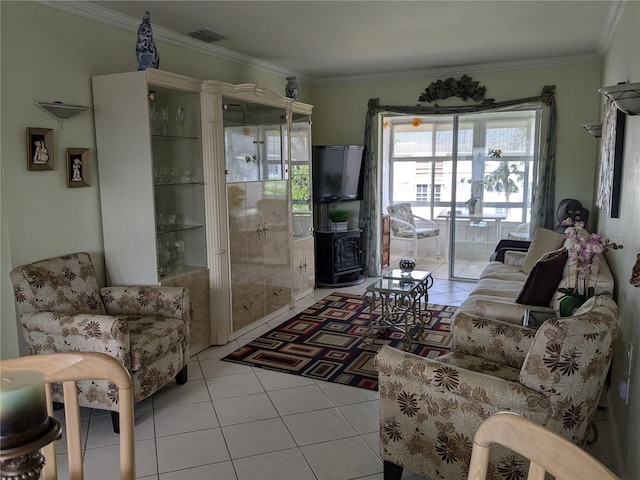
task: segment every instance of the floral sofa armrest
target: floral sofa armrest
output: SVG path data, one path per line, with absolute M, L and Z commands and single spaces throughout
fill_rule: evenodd
M 544 395 L 536 391 L 527 388 L 518 383 L 466 369 L 453 365 L 438 362 L 437 358 L 433 359 L 426 358 L 388 346 L 383 346 L 375 356 L 375 365 L 380 377 L 384 377 L 388 380 L 405 385 L 413 384 L 418 395 L 425 394 L 437 394 L 458 396 L 460 400 L 475 401 L 481 404 L 485 404 L 490 410 L 511 410 L 526 413 L 531 411 L 532 405 L 545 405 Z M 397 389 L 388 389 L 382 388 L 380 392 L 381 397 L 394 398 L 399 393 Z M 540 407 L 539 412 L 546 417 L 548 413 L 548 409 Z M 507 398 L 502 392 L 513 391 L 513 395 Z M 543 401 L 539 402 L 531 402 L 529 397 L 534 397 Z M 488 384 L 493 384 L 496 388 L 487 388 Z M 423 398 L 419 395 L 416 399 Z
M 100 295 L 108 314 L 115 315 L 148 315 L 179 319 L 190 322 L 190 299 L 188 289 L 181 287 L 148 287 L 126 286 L 117 286 L 115 287 L 104 287 L 100 289 Z
M 382 459 L 430 478 L 454 478 L 452 472 L 457 471 L 456 479 L 468 466 L 475 432 L 484 419 L 499 411 L 513 411 L 521 414 L 540 424 L 544 424 L 550 414 L 543 395 L 514 382 L 446 364 L 389 347 L 384 345 L 374 359 L 379 373 L 380 415 L 380 448 Z
M 520 251 L 508 250 L 504 252 L 504 259 L 503 263 L 506 265 L 521 267 L 523 267 L 526 256 L 526 251 Z
M 82 351 L 91 351 L 105 353 L 118 359 L 127 369 L 131 367 L 129 330 L 127 322 L 120 318 L 111 315 L 81 314 L 74 315 L 51 312 L 31 312 L 21 315 L 20 319 L 26 342 L 31 354 Z
M 501 321 L 467 314 L 460 312 L 452 321 L 452 351 L 475 356 L 515 368 L 520 369 L 532 344 L 536 331 L 526 327 L 515 325 Z
M 475 315 L 482 317 L 505 322 L 517 325 L 526 325 L 526 321 L 531 311 L 540 312 L 545 312 L 549 314 L 555 314 L 555 310 L 550 307 L 537 306 L 497 300 L 484 299 L 478 298 L 475 304 Z

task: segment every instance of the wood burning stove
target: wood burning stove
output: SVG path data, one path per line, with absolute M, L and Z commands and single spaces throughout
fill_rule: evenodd
M 361 229 L 335 232 L 316 231 L 316 273 L 318 286 L 343 286 L 361 283 L 365 280 L 362 274 L 361 257 L 362 250 L 361 245 Z

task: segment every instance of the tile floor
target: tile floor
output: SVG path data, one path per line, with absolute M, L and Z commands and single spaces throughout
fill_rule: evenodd
M 378 396 L 376 392 L 225 362 L 220 359 L 241 345 L 259 336 L 330 293 L 330 289 L 319 289 L 299 303 L 295 309 L 269 321 L 242 337 L 223 346 L 212 347 L 196 356 L 189 364 L 189 381 L 183 386 L 170 384 L 151 398 L 136 405 L 136 460 L 137 478 L 152 480 L 186 479 L 247 480 L 382 479 L 382 465 L 378 451 Z M 118 458 L 118 437 L 113 433 L 109 412 L 85 409 L 82 422 L 85 445 L 85 467 L 90 479 L 114 479 Z M 475 283 L 447 281 L 446 265 L 432 264 L 435 281 L 430 293 L 430 302 L 457 305 L 466 298 Z M 600 439 L 590 452 L 612 469 L 613 456 L 609 451 L 610 439 L 605 411 L 597 413 Z M 338 290 L 361 294 L 369 282 Z M 418 480 L 422 478 L 406 470 L 402 479 Z M 67 457 L 61 454 L 59 462 L 64 469 Z

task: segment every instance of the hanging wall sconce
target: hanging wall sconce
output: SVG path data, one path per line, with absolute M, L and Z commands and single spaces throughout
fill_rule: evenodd
M 607 87 L 600 88 L 598 91 L 602 93 L 612 100 L 618 109 L 629 115 L 640 115 L 640 83 L 619 83 L 619 84 Z
M 635 264 L 632 269 L 632 273 L 631 277 L 629 281 L 630 284 L 636 287 L 640 287 L 640 254 L 638 254 L 637 257 Z
M 600 138 L 602 135 L 602 124 L 603 123 L 600 122 L 596 123 L 586 123 L 580 124 L 589 134 L 596 138 Z

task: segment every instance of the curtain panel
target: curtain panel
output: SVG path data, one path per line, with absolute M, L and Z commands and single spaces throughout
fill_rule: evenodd
M 366 116 L 364 139 L 365 150 L 364 159 L 364 173 L 363 198 L 360 204 L 359 224 L 363 232 L 363 263 L 364 273 L 369 276 L 380 276 L 382 272 L 381 261 L 381 228 L 382 202 L 381 187 L 382 167 L 379 154 L 380 136 L 379 114 L 384 113 L 402 115 L 458 115 L 511 108 L 531 104 L 542 104 L 546 111 L 542 114 L 546 121 L 546 129 L 542 143 L 537 175 L 537 184 L 532 194 L 532 217 L 531 222 L 532 232 L 537 226 L 553 229 L 555 220 L 554 204 L 555 176 L 556 112 L 555 85 L 544 86 L 539 96 L 483 104 L 455 106 L 388 106 L 380 105 L 379 98 L 369 98 Z

